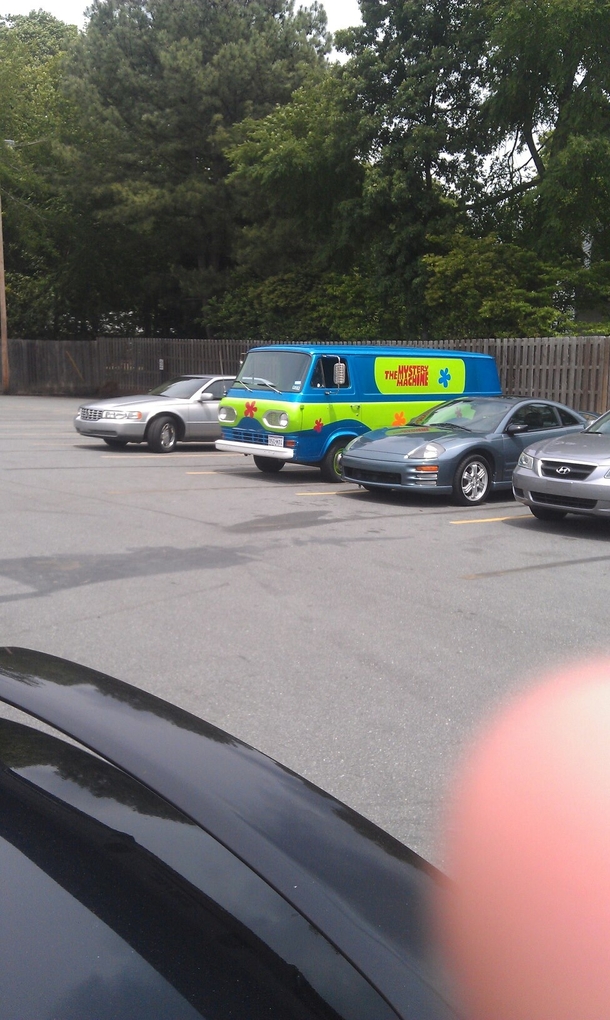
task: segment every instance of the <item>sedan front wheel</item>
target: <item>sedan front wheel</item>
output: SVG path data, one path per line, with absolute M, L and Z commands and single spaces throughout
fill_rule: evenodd
M 176 422 L 171 416 L 163 415 L 153 420 L 147 431 L 147 442 L 150 449 L 158 453 L 165 453 L 170 452 L 175 448 L 178 437 Z
M 490 491 L 491 477 L 489 464 L 481 455 L 467 457 L 460 463 L 454 476 L 453 489 L 453 495 L 455 502 L 461 505 L 476 505 L 485 501 Z

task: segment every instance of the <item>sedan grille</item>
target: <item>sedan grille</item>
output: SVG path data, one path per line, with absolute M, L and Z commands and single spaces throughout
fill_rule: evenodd
M 541 474 L 545 477 L 554 477 L 564 478 L 567 480 L 585 480 L 595 469 L 595 465 L 561 461 L 541 460 Z
M 553 494 L 531 491 L 532 500 L 537 503 L 546 504 L 583 509 L 594 509 L 597 503 L 597 500 L 579 498 L 564 496 L 560 496 Z
M 103 415 L 103 411 L 98 409 L 92 408 L 86 408 L 84 407 L 80 409 L 80 414 L 81 420 L 88 421 L 96 421 L 101 419 Z
M 345 477 L 356 482 L 387 484 L 400 485 L 402 480 L 399 472 L 392 472 L 348 467 L 344 469 Z

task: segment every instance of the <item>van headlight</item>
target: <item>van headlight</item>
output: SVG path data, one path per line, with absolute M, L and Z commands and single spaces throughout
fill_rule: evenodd
M 218 413 L 218 420 L 222 422 L 234 422 L 236 419 L 236 412 L 234 408 L 230 406 L 226 405 L 220 405 Z
M 289 423 L 289 415 L 284 411 L 276 411 L 273 410 L 266 412 L 262 419 L 263 423 L 269 427 L 276 428 L 286 428 Z

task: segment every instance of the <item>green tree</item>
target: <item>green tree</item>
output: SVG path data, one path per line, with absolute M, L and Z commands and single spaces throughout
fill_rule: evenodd
M 288 101 L 292 93 L 308 76 L 322 73 L 328 44 L 324 13 L 316 6 L 294 12 L 291 0 L 94 0 L 87 29 L 75 52 L 71 68 L 70 92 L 83 113 L 74 141 L 74 189 L 84 221 L 94 223 L 109 243 L 98 275 L 91 266 L 95 289 L 114 294 L 113 317 L 132 313 L 134 325 L 148 333 L 191 334 L 207 329 L 209 300 L 224 289 L 233 260 L 235 213 L 227 181 L 229 166 L 224 151 L 236 126 L 247 117 L 256 120 Z M 117 244 L 114 267 L 109 252 Z M 113 325 L 109 307 L 104 320 Z M 127 271 L 129 286 L 122 288 Z
M 27 15 L 0 19 L 0 187 L 3 203 L 6 276 L 9 328 L 12 335 L 56 335 L 64 309 L 59 295 L 61 271 L 61 240 L 66 221 L 66 205 L 58 179 L 63 162 L 60 140 L 67 109 L 61 90 L 64 57 L 76 40 L 77 30 L 41 11 Z
M 490 236 L 479 239 L 456 233 L 448 250 L 424 256 L 423 261 L 427 271 L 425 298 L 431 313 L 431 337 L 459 339 L 470 337 L 545 336 L 567 331 L 570 325 L 570 316 L 558 308 L 561 280 L 556 266 L 546 264 L 532 252 Z
M 492 0 L 488 7 L 489 23 L 488 59 L 484 83 L 489 93 L 482 110 L 490 141 L 503 149 L 486 184 L 491 199 L 506 202 L 507 222 L 513 221 L 515 234 L 520 231 L 524 243 L 548 257 L 559 253 L 582 259 L 585 241 L 589 259 L 610 258 L 610 47 L 610 4 L 605 0 Z

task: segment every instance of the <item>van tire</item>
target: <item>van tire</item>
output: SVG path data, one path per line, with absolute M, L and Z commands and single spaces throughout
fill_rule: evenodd
M 334 483 L 343 482 L 339 461 L 339 457 L 345 448 L 351 437 L 339 439 L 332 443 L 323 459 L 320 463 L 321 474 L 324 481 Z
M 285 462 L 279 459 L 254 455 L 253 459 L 256 466 L 259 470 L 265 473 L 278 473 L 284 466 Z

